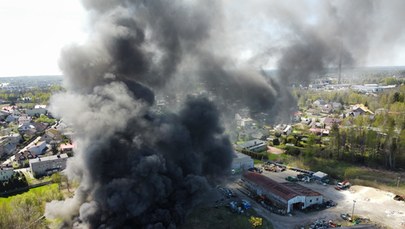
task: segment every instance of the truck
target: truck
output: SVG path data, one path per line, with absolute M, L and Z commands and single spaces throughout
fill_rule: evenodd
M 346 181 L 339 182 L 335 187 L 335 189 L 340 191 L 341 190 L 345 190 L 349 188 L 350 188 L 351 185 L 349 181 L 345 180 Z

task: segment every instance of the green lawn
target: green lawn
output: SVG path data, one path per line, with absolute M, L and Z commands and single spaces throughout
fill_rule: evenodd
M 21 194 L 16 195 L 5 198 L 0 198 L 0 228 L 23 228 L 38 229 L 47 228 L 47 221 L 42 219 L 44 214 L 45 206 L 46 202 L 49 202 L 53 200 L 62 200 L 63 196 L 60 191 L 57 184 L 51 184 L 49 185 L 43 186 L 31 189 L 28 191 Z
M 33 188 L 26 192 L 12 196 L 4 198 L 0 198 L 0 205 L 4 204 L 8 204 L 13 201 L 18 200 L 23 200 L 34 197 L 40 200 L 50 201 L 51 200 L 57 199 L 61 199 L 63 198 L 60 192 L 59 191 L 58 184 L 49 184 L 51 185 L 40 186 L 42 187 Z
M 52 180 L 50 176 L 46 176 L 42 177 L 39 179 L 33 178 L 31 174 L 28 172 L 23 172 L 23 173 L 26 178 L 29 185 L 32 185 L 45 182 L 50 181 Z

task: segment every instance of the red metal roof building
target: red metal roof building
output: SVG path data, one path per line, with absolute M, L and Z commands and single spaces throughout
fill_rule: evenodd
M 285 208 L 287 213 L 291 212 L 295 208 L 303 209 L 315 204 L 320 204 L 323 202 L 323 198 L 321 194 L 303 186 L 298 184 L 289 182 L 279 183 L 263 175 L 256 173 L 248 172 L 243 174 L 242 180 L 247 187 L 258 195 L 265 197 L 280 207 Z

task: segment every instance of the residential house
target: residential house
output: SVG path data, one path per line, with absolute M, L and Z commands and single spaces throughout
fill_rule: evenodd
M 10 113 L 0 110 L 0 120 L 5 120 L 6 118 L 9 114 Z
M 73 152 L 74 146 L 74 144 L 68 143 L 64 143 L 60 145 L 60 152 L 64 153 L 68 153 Z
M 9 123 L 13 122 L 18 121 L 19 116 L 17 115 L 11 114 L 9 115 L 5 118 L 5 120 L 8 124 Z
M 328 104 L 324 104 L 326 105 L 321 106 L 321 112 L 325 114 L 329 114 L 332 113 L 333 109 L 332 105 Z
M 62 121 L 61 120 L 57 126 L 57 130 L 59 131 L 65 136 L 69 138 L 74 134 L 74 130 L 64 122 Z
M 318 128 L 310 128 L 309 131 L 314 134 L 319 135 L 324 135 L 322 136 L 326 135 L 329 135 L 330 131 L 326 129 Z
M 63 140 L 62 135 L 60 131 L 54 128 L 50 128 L 46 130 L 44 135 L 43 138 L 47 143 L 51 143 L 49 142 L 54 141 L 59 142 Z
M 9 138 L 3 137 L 4 138 L 0 139 L 0 157 L 8 156 L 9 155 L 13 153 L 16 149 L 16 143 L 11 142 Z
M 45 131 L 49 124 L 45 123 L 36 122 L 32 122 L 32 124 L 35 128 L 37 132 L 41 133 Z
M 325 101 L 321 99 L 317 99 L 317 100 L 313 102 L 313 106 L 314 105 L 318 107 L 325 105 L 327 103 Z
M 32 120 L 31 117 L 27 116 L 29 115 L 24 114 L 22 115 L 18 118 L 18 124 L 21 125 L 29 124 L 31 121 Z
M 0 181 L 6 181 L 10 179 L 14 174 L 14 169 L 11 167 L 0 167 Z
M 316 109 L 311 108 L 309 109 L 305 112 L 309 115 L 319 115 L 320 114 L 318 110 Z
M 21 166 L 23 166 L 25 161 L 31 159 L 33 159 L 37 156 L 28 151 L 21 151 L 23 152 L 19 151 L 21 152 L 17 152 L 15 155 L 14 161 L 18 163 Z
M 312 120 L 311 118 L 306 118 L 302 117 L 301 119 L 301 123 L 304 124 L 308 125 L 309 126 L 311 124 Z
M 44 141 L 38 141 L 34 144 L 32 144 L 29 146 L 27 148 L 28 151 L 35 155 L 39 155 L 43 154 L 46 146 L 46 142 Z
M 10 133 L 6 136 L 5 136 L 11 143 L 16 144 L 20 143 L 21 139 L 21 135 L 18 133 Z
M 23 133 L 29 130 L 34 130 L 35 133 L 36 131 L 35 126 L 30 123 L 23 123 L 25 124 L 20 124 L 18 128 L 19 133 L 20 132 L 24 132 Z
M 15 111 L 17 111 L 19 115 L 19 113 L 17 107 L 18 106 L 5 106 L 0 109 L 2 110 L 0 111 L 5 112 L 9 114 L 16 114 Z
M 29 161 L 31 172 L 32 173 L 34 177 L 38 177 L 46 175 L 49 175 L 55 172 L 61 171 L 65 169 L 68 157 L 67 154 L 59 154 L 61 155 L 56 155 L 45 157 L 32 159 L 30 160 Z
M 334 102 L 330 105 L 332 105 L 333 110 L 337 111 L 342 109 L 343 105 L 339 102 Z
M 368 114 L 375 114 L 370 110 L 363 104 L 355 104 L 357 105 L 352 105 L 351 108 L 351 112 L 350 110 L 349 115 L 351 115 L 355 117 L 359 116 L 357 115 L 362 115 L 367 113 Z
M 36 105 L 34 108 L 30 109 L 29 109 L 26 111 L 27 115 L 32 116 L 40 116 L 41 114 L 45 115 L 47 112 L 46 105 Z
M 323 122 L 324 124 L 324 128 L 328 129 L 330 130 L 335 122 L 337 124 L 340 125 L 342 121 L 343 120 L 336 118 L 334 118 L 326 117 Z

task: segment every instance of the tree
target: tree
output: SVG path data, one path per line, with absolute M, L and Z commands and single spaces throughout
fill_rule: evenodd
M 332 152 L 336 152 L 337 155 L 336 156 L 338 159 L 340 156 L 340 137 L 339 126 L 335 121 L 332 125 L 330 136 L 331 136 L 331 140 L 332 154 L 334 153 Z
M 400 93 L 399 92 L 395 92 L 393 95 L 392 99 L 392 103 L 399 102 L 400 100 Z
M 61 186 L 62 178 L 60 174 L 61 173 L 56 173 L 52 174 L 51 178 L 52 182 L 58 184 L 58 187 L 60 191 Z

